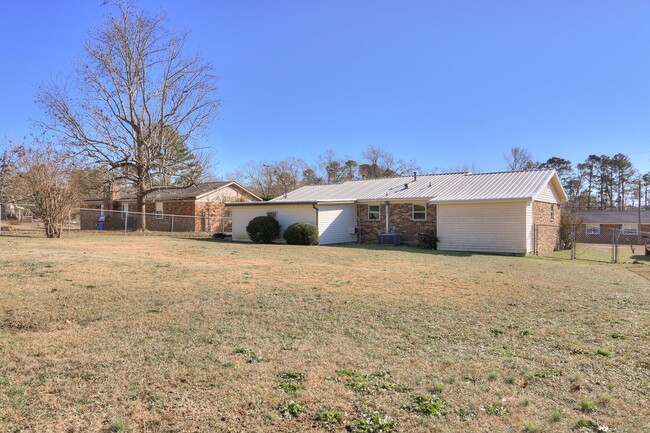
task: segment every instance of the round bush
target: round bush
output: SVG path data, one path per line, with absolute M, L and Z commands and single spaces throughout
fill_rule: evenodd
M 316 245 L 318 242 L 318 229 L 316 225 L 303 222 L 291 224 L 284 232 L 283 236 L 287 243 L 293 245 Z
M 275 218 L 268 216 L 260 216 L 252 219 L 247 225 L 246 230 L 252 242 L 268 244 L 279 238 L 281 227 L 279 223 Z

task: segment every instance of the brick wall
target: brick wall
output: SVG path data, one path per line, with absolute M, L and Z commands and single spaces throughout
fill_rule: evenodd
M 436 206 L 431 204 L 426 205 L 426 220 L 413 220 L 412 215 L 412 204 L 409 203 L 403 204 L 389 204 L 389 228 L 392 232 L 394 226 L 396 232 L 402 234 L 402 241 L 406 243 L 416 243 L 418 239 L 418 234 L 430 230 L 436 231 Z M 358 216 L 361 242 L 370 243 L 378 243 L 380 234 L 386 231 L 386 205 L 380 204 L 380 220 L 368 220 L 368 205 L 358 205 Z
M 561 212 L 561 208 L 556 204 L 533 201 L 533 222 L 537 227 L 536 233 L 534 233 L 535 238 L 535 251 L 539 254 L 546 254 L 556 250 L 559 244 L 559 228 Z M 551 220 L 551 207 L 554 207 L 554 216 Z
M 619 230 L 622 228 L 622 224 L 600 224 L 600 234 L 586 234 L 586 225 L 578 226 L 576 236 L 577 242 L 582 243 L 611 244 L 612 242 L 612 232 L 615 230 Z M 645 234 L 650 233 L 650 224 L 641 224 L 640 228 L 641 236 L 637 235 L 621 235 L 618 239 L 619 244 L 644 244 L 648 239 L 641 237 Z

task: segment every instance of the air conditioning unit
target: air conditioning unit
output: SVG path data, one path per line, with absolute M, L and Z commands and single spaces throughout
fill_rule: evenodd
M 382 233 L 380 236 L 380 241 L 381 245 L 389 245 L 396 246 L 401 244 L 401 234 L 392 232 L 390 233 Z
M 359 227 L 353 227 L 351 228 L 350 229 L 350 233 L 351 235 L 355 235 L 359 234 Z

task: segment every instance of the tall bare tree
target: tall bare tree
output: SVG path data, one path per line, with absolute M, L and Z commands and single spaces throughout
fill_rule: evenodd
M 73 75 L 73 80 L 63 84 L 55 82 L 39 91 L 37 100 L 51 120 L 42 124 L 48 129 L 59 133 L 64 143 L 89 162 L 109 169 L 114 179 L 128 182 L 136 188 L 138 210 L 144 212 L 146 195 L 158 189 L 171 186 L 184 187 L 196 182 L 200 171 L 195 168 L 203 164 L 201 152 L 194 144 L 215 116 L 220 101 L 215 98 L 216 87 L 211 65 L 197 54 L 185 55 L 188 32 L 177 34 L 165 29 L 165 15 L 151 16 L 137 8 L 128 0 L 117 0 L 113 3 L 116 13 L 107 17 L 102 26 L 91 32 L 90 39 L 84 44 L 85 56 Z M 141 217 L 141 228 L 146 229 L 146 219 Z

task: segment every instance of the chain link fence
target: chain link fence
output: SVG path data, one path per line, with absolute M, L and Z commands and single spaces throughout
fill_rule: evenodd
M 227 216 L 203 215 L 184 215 L 156 213 L 145 213 L 115 210 L 106 210 L 90 208 L 78 208 L 72 210 L 63 223 L 63 235 L 81 231 L 126 234 L 139 231 L 142 226 L 143 218 L 146 226 L 146 234 L 181 234 L 185 235 L 192 234 L 199 236 L 210 236 L 217 233 L 225 237 L 232 234 L 232 218 Z M 0 232 L 21 232 L 43 230 L 44 226 L 39 216 L 10 217 L 3 214 L 0 218 Z

